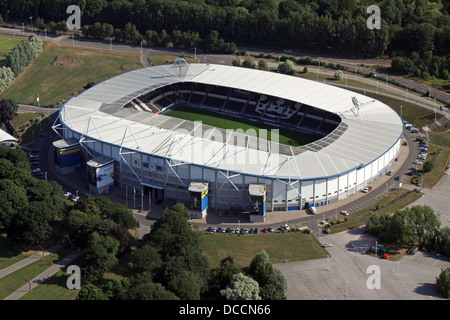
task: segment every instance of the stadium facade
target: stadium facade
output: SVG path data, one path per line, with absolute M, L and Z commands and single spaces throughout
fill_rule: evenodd
M 204 194 L 209 208 L 231 212 L 249 209 L 249 185 L 264 186 L 264 206 L 267 211 L 294 210 L 327 205 L 346 198 L 364 188 L 387 172 L 398 156 L 404 126 L 401 117 L 391 108 L 378 100 L 344 89 L 318 82 L 272 72 L 213 64 L 188 64 L 180 58 L 172 64 L 139 69 L 125 73 L 100 83 L 68 101 L 60 110 L 58 119 L 53 126 L 63 139 L 80 142 L 82 169 L 90 161 L 99 157 L 107 157 L 114 161 L 109 175 L 114 177 L 114 187 L 151 196 L 155 200 L 191 204 L 189 186 L 194 182 L 206 184 L 208 188 Z M 212 111 L 224 118 L 240 119 L 319 136 L 317 141 L 298 147 L 292 147 L 244 132 L 221 129 L 164 115 L 166 110 L 180 104 Z

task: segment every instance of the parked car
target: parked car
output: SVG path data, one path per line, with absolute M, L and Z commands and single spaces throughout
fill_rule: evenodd
M 274 232 L 274 231 L 273 227 L 269 227 L 268 230 L 270 232 Z
M 41 180 L 44 180 L 45 178 L 45 173 L 41 171 L 40 171 L 36 173 L 34 173 L 34 175 L 35 177 Z
M 397 181 L 400 181 L 400 176 L 396 176 L 394 179 Z
M 259 232 L 258 228 L 255 228 L 254 230 L 254 234 L 260 233 Z
M 369 192 L 369 188 L 367 187 L 366 186 L 363 190 L 364 193 L 368 193 Z
M 268 229 L 269 228 L 264 228 L 263 227 L 262 232 L 265 233 L 269 232 Z
M 332 247 L 332 244 L 328 243 L 324 243 L 323 246 L 324 247 Z
M 348 216 L 350 214 L 346 211 L 341 211 L 340 213 L 345 216 Z
M 34 173 L 42 172 L 41 171 L 41 169 L 39 168 L 35 168 L 31 171 Z
M 387 172 L 388 177 L 389 176 L 393 174 L 395 172 L 391 170 Z
M 418 250 L 418 246 L 415 246 L 411 247 L 409 250 L 408 248 L 407 254 L 410 255 L 414 255 Z
M 211 231 L 215 233 L 216 231 L 217 233 L 217 228 L 215 227 L 213 227 Z

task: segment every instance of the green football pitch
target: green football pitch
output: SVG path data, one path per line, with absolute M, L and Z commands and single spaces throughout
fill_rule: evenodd
M 0 61 L 5 59 L 6 54 L 17 44 L 25 38 L 18 37 L 14 37 L 2 35 L 0 35 Z
M 314 141 L 318 140 L 321 136 L 312 135 L 263 124 L 236 118 L 231 116 L 226 116 L 205 110 L 186 106 L 180 106 L 175 109 L 165 112 L 164 115 L 192 121 L 200 121 L 205 125 L 209 125 L 217 128 L 235 130 L 239 129 L 243 130 L 245 134 L 256 136 L 260 133 L 260 130 L 267 130 L 267 140 L 271 141 L 271 130 L 279 129 L 279 143 L 290 146 L 295 147 L 307 144 Z M 261 136 L 262 138 L 266 136 Z

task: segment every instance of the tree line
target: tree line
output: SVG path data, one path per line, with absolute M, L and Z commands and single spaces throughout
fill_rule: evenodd
M 412 206 L 402 210 L 398 210 L 392 214 L 386 214 L 372 213 L 367 221 L 366 226 L 368 232 L 377 236 L 382 241 L 390 243 L 413 244 L 417 244 L 428 249 L 445 255 L 450 257 L 450 227 L 441 227 L 441 223 L 436 217 L 433 210 L 428 206 L 423 206 Z
M 382 54 L 387 51 L 426 52 L 432 44 L 437 55 L 448 54 L 450 24 L 448 15 L 443 14 L 448 10 L 448 4 L 441 1 L 409 0 L 358 1 L 354 0 L 341 1 L 325 0 L 286 0 L 281 2 L 272 0 L 228 0 L 224 1 L 210 0 L 183 1 L 173 0 L 98 0 L 94 1 L 78 0 L 71 1 L 63 0 L 5 0 L 0 3 L 0 11 L 4 13 L 4 19 L 17 19 L 28 22 L 30 16 L 38 17 L 47 22 L 56 22 L 65 21 L 68 17 L 66 10 L 69 4 L 77 5 L 81 8 L 83 25 L 92 25 L 97 22 L 111 24 L 114 28 L 123 29 L 130 21 L 142 35 L 148 30 L 154 30 L 160 33 L 164 29 L 169 34 L 176 30 L 198 32 L 201 38 L 206 38 L 212 30 L 217 30 L 226 41 L 232 41 L 241 45 L 255 45 L 284 49 L 311 50 L 323 53 L 327 52 L 352 55 L 369 54 Z M 367 29 L 367 7 L 374 4 L 379 5 L 382 14 L 381 29 Z

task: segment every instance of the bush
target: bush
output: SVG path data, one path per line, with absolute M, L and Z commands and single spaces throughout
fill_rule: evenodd
M 242 64 L 242 67 L 247 68 L 249 68 L 253 69 L 257 66 L 256 65 L 254 61 L 252 58 L 248 57 L 247 60 L 246 58 Z
M 425 162 L 423 166 L 423 172 L 427 173 L 428 172 L 432 171 L 434 168 L 434 163 L 431 161 L 429 160 Z
M 305 66 L 303 69 L 303 73 L 307 73 L 308 72 L 308 68 Z
M 340 70 L 339 70 L 335 72 L 334 77 L 335 79 L 340 81 L 342 80 L 344 76 L 342 71 Z
M 293 75 L 295 74 L 294 63 L 290 60 L 286 60 L 288 61 L 283 62 L 278 65 L 278 71 L 281 73 L 289 75 Z
M 235 66 L 241 67 L 241 62 L 240 57 L 236 57 L 234 60 L 233 58 L 232 65 Z

